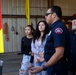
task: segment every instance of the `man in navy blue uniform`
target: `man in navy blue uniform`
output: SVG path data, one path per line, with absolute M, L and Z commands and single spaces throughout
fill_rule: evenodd
M 37 73 L 43 70 L 47 70 L 48 75 L 68 75 L 67 63 L 65 55 L 66 55 L 66 51 L 68 50 L 69 46 L 69 32 L 65 25 L 61 20 L 62 15 L 62 11 L 60 7 L 58 6 L 51 6 L 47 11 L 45 16 L 46 20 L 46 21 L 50 27 L 50 31 L 47 38 L 46 42 L 45 47 L 44 57 L 46 61 L 46 62 L 47 63 L 42 66 L 38 66 L 34 68 L 30 68 L 33 70 L 29 71 L 33 74 Z

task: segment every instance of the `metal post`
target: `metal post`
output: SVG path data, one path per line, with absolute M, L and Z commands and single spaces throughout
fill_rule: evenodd
M 2 74 L 3 62 L 4 61 L 0 60 L 0 75 L 2 75 Z

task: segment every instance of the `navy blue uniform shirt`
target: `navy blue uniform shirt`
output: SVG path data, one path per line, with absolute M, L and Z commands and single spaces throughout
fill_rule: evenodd
M 57 21 L 50 26 L 50 32 L 49 32 L 45 46 L 45 47 L 44 51 L 45 49 L 44 53 L 44 57 L 46 61 L 48 61 L 54 53 L 55 52 L 55 48 L 59 46 L 60 46 L 64 47 L 65 51 L 68 49 L 69 39 L 69 32 L 64 23 L 60 20 Z

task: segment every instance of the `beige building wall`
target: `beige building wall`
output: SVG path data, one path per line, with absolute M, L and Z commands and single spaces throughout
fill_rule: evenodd
M 54 0 L 54 5 L 58 5 L 62 8 L 63 12 L 63 16 L 71 16 L 76 13 L 76 0 Z
M 6 14 L 12 15 L 10 14 L 17 15 L 25 15 L 25 0 L 2 0 L 3 4 L 3 8 L 2 6 L 3 10 L 3 12 L 1 13 Z M 47 10 L 47 0 L 30 0 L 30 5 L 31 15 L 44 15 L 46 10 Z
M 24 32 L 25 28 L 26 24 L 27 26 L 27 19 L 25 18 L 3 18 L 3 26 L 5 22 L 8 24 L 8 31 L 9 37 L 9 41 L 6 41 L 5 37 L 7 36 L 4 34 L 4 42 L 5 52 L 16 52 L 22 50 L 20 49 L 21 43 L 21 39 L 25 34 Z M 14 15 L 25 15 L 25 0 L 2 0 L 2 14 L 5 15 L 11 15 L 9 16 Z M 63 16 L 72 16 L 75 12 L 76 14 L 76 0 L 54 0 L 54 5 L 58 5 L 61 6 L 61 7 L 63 11 Z M 43 15 L 41 16 L 45 15 L 47 8 L 48 4 L 47 6 L 47 0 L 30 0 L 30 5 L 31 15 Z M 34 29 L 36 27 L 36 23 L 39 21 L 45 19 L 43 18 L 31 18 L 31 22 L 33 23 Z M 14 29 L 14 30 L 18 32 L 18 35 L 15 34 L 17 33 L 12 33 L 11 29 L 13 25 Z
M 16 52 L 21 50 L 20 46 L 21 48 L 21 39 L 25 34 L 24 32 L 25 28 L 26 24 L 27 26 L 27 19 L 25 18 L 3 18 L 3 29 L 4 27 L 4 23 L 7 23 L 8 25 L 8 31 L 9 37 L 9 41 L 6 41 L 6 34 L 4 34 L 4 44 L 5 52 Z M 25 0 L 2 0 L 2 14 L 5 15 L 11 15 L 9 16 L 14 15 L 25 15 Z M 45 11 L 47 10 L 47 0 L 42 1 L 44 0 L 29 0 L 31 1 L 30 4 L 31 15 L 45 15 Z M 36 27 L 36 23 L 44 18 L 37 18 L 39 19 L 33 18 L 31 18 L 31 22 L 33 23 L 34 29 Z M 15 32 L 14 33 L 11 31 L 12 25 L 14 28 Z M 16 35 L 16 30 L 18 33 L 18 35 Z

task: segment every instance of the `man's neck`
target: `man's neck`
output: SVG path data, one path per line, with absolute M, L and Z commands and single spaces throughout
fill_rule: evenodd
M 56 19 L 55 17 L 53 21 L 52 24 L 61 19 L 57 17 Z

